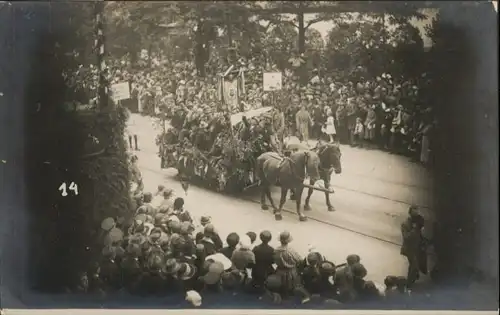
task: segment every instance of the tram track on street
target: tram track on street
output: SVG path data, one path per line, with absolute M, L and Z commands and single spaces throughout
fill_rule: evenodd
M 353 233 L 357 235 L 365 237 L 379 241 L 388 244 L 395 246 L 401 246 L 401 243 L 394 242 L 386 239 L 365 233 L 361 231 L 350 228 L 324 220 L 308 216 L 308 220 L 315 221 L 319 223 L 339 229 Z M 149 167 L 140 166 L 140 169 L 152 173 L 157 174 L 155 175 L 166 176 L 162 172 Z M 238 196 L 239 199 L 250 202 L 256 204 L 260 206 L 260 202 L 250 197 L 246 196 Z M 284 207 L 282 210 L 287 213 L 291 214 L 298 217 L 297 212 L 288 208 Z M 224 194 L 227 197 L 233 198 L 237 198 L 237 197 L 232 195 Z M 175 181 L 175 178 L 171 178 L 172 181 Z M 198 186 L 197 187 L 201 189 L 206 189 Z
M 333 188 L 351 192 L 366 195 L 371 197 L 385 200 L 410 206 L 415 205 L 422 209 L 430 209 L 430 207 L 429 206 L 416 203 L 413 203 L 402 200 L 392 198 L 384 196 L 377 194 L 371 193 L 364 191 L 350 188 L 333 184 L 331 182 L 331 185 Z M 144 151 L 140 151 L 143 152 L 157 156 L 157 152 L 148 151 L 148 150 Z M 376 178 L 372 178 L 375 180 L 380 181 L 380 180 Z M 353 175 L 357 176 L 359 175 L 355 174 Z

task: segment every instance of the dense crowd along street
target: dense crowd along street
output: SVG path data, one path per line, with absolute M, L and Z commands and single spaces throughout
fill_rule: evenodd
M 423 62 L 424 50 L 420 33 L 409 21 L 398 20 L 396 32 L 376 44 L 377 34 L 364 28 L 369 22 L 380 29 L 380 23 L 361 16 L 348 16 L 331 30 L 326 41 L 321 35 L 298 50 L 276 44 L 252 42 L 246 52 L 241 37 L 235 46 L 229 30 L 219 34 L 203 19 L 194 27 L 188 23 L 166 28 L 177 30 L 164 39 L 166 47 L 153 43 L 132 53 L 118 53 L 118 47 L 105 62 L 112 106 L 127 108 L 128 119 L 124 140 L 129 150 L 131 207 L 125 216 L 102 218 L 99 239 L 103 254 L 88 271 L 82 271 L 77 291 L 106 293 L 121 292 L 143 295 L 185 294 L 185 299 L 195 307 L 203 306 L 203 296 L 219 292 L 238 294 L 244 292 L 278 306 L 288 300 L 303 304 L 319 301 L 335 305 L 406 298 L 427 283 L 433 271 L 429 256 L 432 251 L 432 185 L 429 170 L 433 165 L 433 149 L 440 144 L 435 132 L 439 126 L 429 100 L 431 81 L 426 66 L 408 71 L 407 54 Z M 85 94 L 95 93 L 102 65 L 81 65 L 74 73 L 66 73 L 67 80 Z M 119 21 L 140 8 L 116 6 L 117 13 L 109 17 L 117 31 L 132 32 L 133 21 Z M 272 20 L 271 33 L 286 34 L 282 21 Z M 229 45 L 214 41 L 210 36 L 228 37 Z M 270 35 L 263 31 L 257 35 L 270 42 Z M 190 9 L 182 4 L 171 4 L 181 11 Z M 183 35 L 196 43 L 181 42 Z M 100 100 L 96 96 L 90 100 L 91 106 Z M 295 207 L 288 201 L 287 192 L 294 201 Z M 120 9 L 129 12 L 120 17 Z M 380 60 L 371 58 L 376 53 Z

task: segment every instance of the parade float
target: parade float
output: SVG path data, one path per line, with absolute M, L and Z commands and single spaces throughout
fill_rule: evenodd
M 203 150 L 192 143 L 193 132 L 189 140 L 182 135 L 183 131 L 179 126 L 170 128 L 156 138 L 159 149 L 159 154 L 163 168 L 177 168 L 179 180 L 210 188 L 220 192 L 231 193 L 242 192 L 246 187 L 255 186 L 256 180 L 254 166 L 255 159 L 262 153 L 274 150 L 269 141 L 270 131 L 268 127 L 271 120 L 270 115 L 273 107 L 265 107 L 238 113 L 225 117 L 224 126 L 211 141 L 209 150 Z

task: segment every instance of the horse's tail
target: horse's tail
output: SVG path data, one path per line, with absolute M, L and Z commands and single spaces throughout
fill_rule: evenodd
M 255 161 L 255 172 L 256 180 L 258 180 L 262 181 L 264 178 L 264 172 L 263 167 L 266 160 L 267 160 L 266 153 L 263 153 L 257 157 Z

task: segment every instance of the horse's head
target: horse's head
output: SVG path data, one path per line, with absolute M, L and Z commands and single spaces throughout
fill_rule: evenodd
M 342 172 L 341 157 L 341 153 L 339 143 L 333 144 L 327 144 L 319 148 L 318 154 L 320 158 L 322 166 L 326 168 L 333 168 L 336 174 L 340 174 Z
M 304 165 L 307 173 L 311 179 L 311 180 L 316 181 L 320 179 L 320 175 L 319 171 L 320 161 L 319 157 L 315 152 L 309 151 L 303 151 L 304 157 Z

